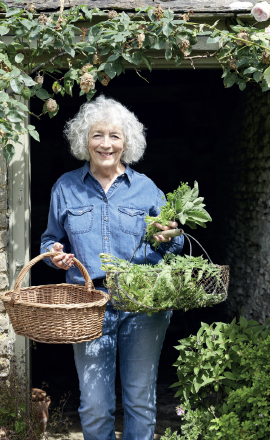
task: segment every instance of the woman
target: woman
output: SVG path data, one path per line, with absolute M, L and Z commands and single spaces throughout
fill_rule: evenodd
M 70 143 L 71 151 L 76 158 L 87 161 L 83 167 L 63 175 L 53 187 L 47 229 L 42 236 L 41 252 L 48 250 L 63 252 L 47 261 L 49 265 L 66 270 L 68 283 L 85 284 L 80 272 L 73 264 L 74 255 L 81 261 L 88 271 L 96 288 L 106 291 L 104 284 L 105 273 L 100 269 L 101 263 L 99 253 L 109 253 L 123 259 L 129 260 L 145 234 L 145 215 L 157 216 L 164 202 L 162 193 L 149 178 L 132 170 L 128 165 L 138 161 L 143 155 L 146 144 L 143 125 L 137 120 L 136 116 L 119 103 L 101 96 L 94 101 L 84 104 L 74 119 L 67 123 L 65 133 Z M 162 312 L 151 315 L 118 311 L 108 302 L 103 327 L 103 336 L 95 340 L 74 345 L 74 356 L 79 379 L 81 395 L 81 404 L 79 410 L 85 440 L 115 440 L 114 428 L 116 353 L 118 346 L 124 411 L 124 425 L 123 440 L 152 440 L 154 435 L 156 411 L 156 383 L 159 358 L 166 330 L 169 324 L 171 312 Z M 147 245 L 147 262 L 155 265 L 166 251 L 179 253 L 183 246 L 183 237 L 177 237 L 170 242 L 163 237 L 162 233 L 155 239 L 161 243 L 160 252 Z M 137 264 L 145 263 L 144 246 L 140 246 L 132 261 Z M 174 221 L 170 225 L 166 227 L 156 224 L 162 230 L 178 227 Z

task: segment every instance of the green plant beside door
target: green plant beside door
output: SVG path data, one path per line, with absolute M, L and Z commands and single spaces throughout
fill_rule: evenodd
M 252 320 L 248 321 L 242 316 L 238 323 L 235 318 L 229 325 L 221 322 L 210 325 L 203 323 L 197 334 L 181 340 L 176 348 L 178 352 L 178 358 L 176 362 L 178 381 L 172 385 L 177 391 L 175 396 L 180 398 L 180 403 L 176 410 L 181 420 L 181 435 L 168 429 L 161 440 L 222 440 L 270 440 L 270 354 L 269 350 L 270 336 L 270 320 L 266 320 L 266 324 L 262 325 Z

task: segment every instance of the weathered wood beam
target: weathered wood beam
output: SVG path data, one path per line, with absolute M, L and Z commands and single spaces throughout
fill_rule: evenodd
M 182 12 L 192 10 L 196 12 L 214 13 L 219 12 L 231 12 L 232 10 L 230 6 L 234 0 L 83 0 L 65 0 L 65 7 L 75 6 L 77 5 L 84 4 L 91 8 L 97 7 L 103 9 L 133 10 L 138 7 L 151 6 L 159 4 L 164 5 L 165 8 L 170 8 L 176 12 Z M 58 9 L 60 4 L 59 0 L 32 0 L 38 10 L 49 10 Z M 245 5 L 245 9 L 238 9 L 238 11 L 245 12 L 250 12 L 252 6 L 252 2 L 248 7 L 249 2 L 241 0 L 237 2 Z M 16 4 L 14 0 L 6 0 L 9 6 L 20 6 L 20 2 Z M 22 5 L 26 4 L 22 2 Z

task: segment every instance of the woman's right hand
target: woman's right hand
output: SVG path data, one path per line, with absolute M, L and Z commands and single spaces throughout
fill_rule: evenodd
M 55 242 L 49 251 L 54 252 L 58 252 L 62 253 L 53 257 L 50 257 L 51 261 L 59 268 L 66 270 L 68 270 L 73 266 L 74 262 L 73 257 L 74 259 L 74 254 L 68 254 L 63 252 L 63 246 L 61 243 Z

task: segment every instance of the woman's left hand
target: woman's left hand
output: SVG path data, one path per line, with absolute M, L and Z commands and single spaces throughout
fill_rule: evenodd
M 164 231 L 174 229 L 178 227 L 178 223 L 174 221 L 170 221 L 169 224 L 169 226 L 164 226 L 158 223 L 153 223 L 153 225 L 160 229 Z M 160 235 L 154 237 L 157 242 L 167 242 L 171 241 L 171 238 L 164 238 L 164 237 L 161 232 Z

